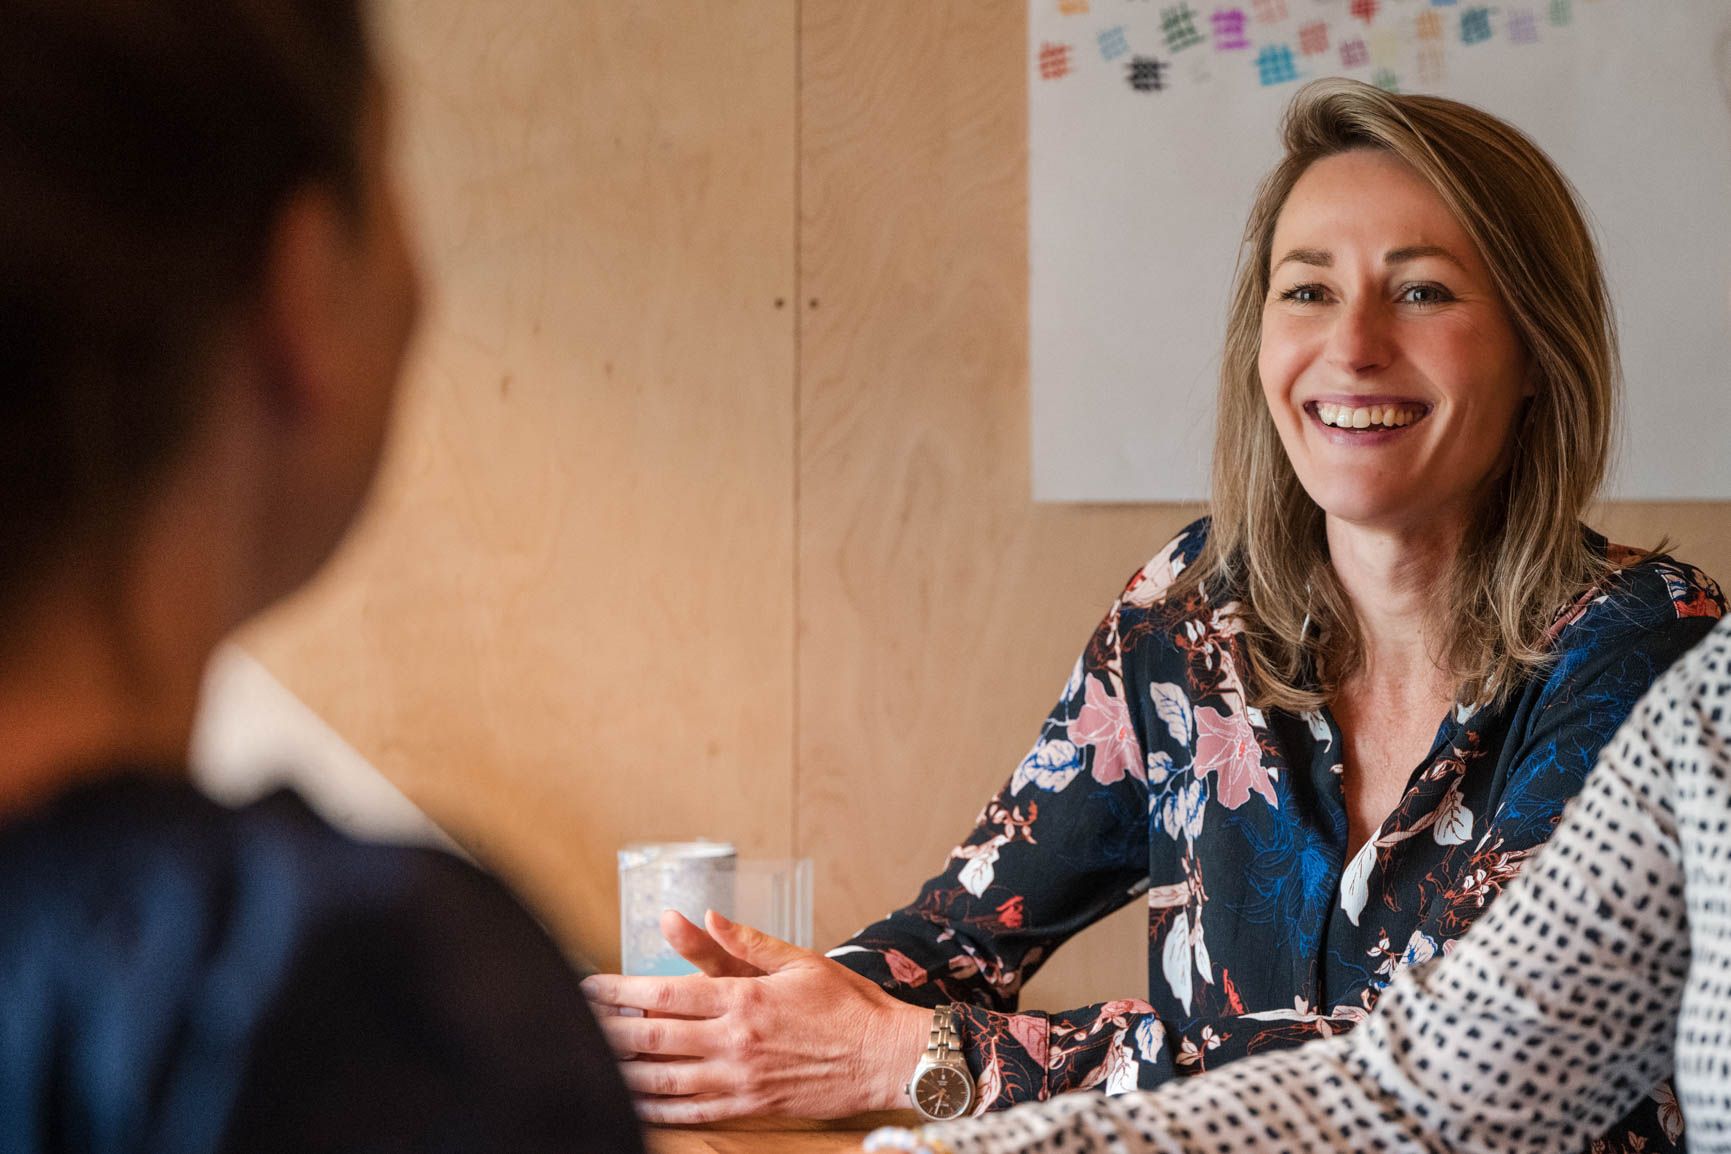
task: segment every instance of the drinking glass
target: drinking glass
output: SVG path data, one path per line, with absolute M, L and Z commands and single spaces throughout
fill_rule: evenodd
M 618 852 L 621 922 L 621 972 L 630 975 L 664 976 L 694 973 L 696 969 L 667 944 L 658 928 L 662 912 L 672 908 L 702 927 L 705 911 L 712 909 L 734 921 L 743 923 L 807 949 L 811 945 L 812 865 L 810 859 L 740 859 L 730 843 L 702 841 L 631 844 Z

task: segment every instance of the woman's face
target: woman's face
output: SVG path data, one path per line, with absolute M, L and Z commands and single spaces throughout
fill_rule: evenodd
M 357 505 L 370 485 L 384 445 L 400 377 L 421 307 L 421 281 L 391 152 L 389 94 L 380 83 L 373 95 L 363 135 L 363 181 L 362 214 L 346 274 L 350 289 L 343 302 L 350 341 L 355 410 L 347 424 L 352 432 L 357 484 L 353 496 Z
M 1259 368 L 1264 395 L 1301 485 L 1331 519 L 1368 527 L 1410 530 L 1465 522 L 1487 482 L 1499 472 L 1521 405 L 1530 393 L 1522 344 L 1476 247 L 1436 192 L 1404 163 L 1385 153 L 1361 149 L 1315 162 L 1295 184 L 1277 220 L 1273 241 L 1270 291 L 1262 314 Z
M 296 354 L 288 359 L 306 367 L 293 384 L 295 420 L 274 424 L 277 473 L 270 491 L 267 574 L 259 592 L 268 600 L 296 587 L 321 565 L 342 539 L 371 488 L 389 428 L 398 383 L 419 312 L 420 283 L 410 235 L 403 218 L 388 141 L 389 97 L 381 84 L 373 94 L 362 133 L 360 211 L 351 214 L 347 206 L 329 230 L 307 230 L 321 239 L 307 244 L 317 255 L 293 263 L 300 294 L 317 302 L 290 339 Z

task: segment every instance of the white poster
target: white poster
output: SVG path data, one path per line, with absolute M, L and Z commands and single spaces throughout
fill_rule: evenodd
M 1551 155 L 1580 190 L 1599 235 L 1623 342 L 1626 393 L 1612 493 L 1628 499 L 1731 498 L 1731 122 L 1724 77 L 1731 68 L 1731 3 L 1726 0 L 1526 0 L 1493 4 L 1442 0 L 1030 0 L 1030 318 L 1034 496 L 1055 501 L 1179 501 L 1205 498 L 1225 309 L 1244 220 L 1258 180 L 1278 159 L 1279 114 L 1303 80 L 1342 74 L 1403 91 L 1430 92 L 1472 102 L 1522 127 Z

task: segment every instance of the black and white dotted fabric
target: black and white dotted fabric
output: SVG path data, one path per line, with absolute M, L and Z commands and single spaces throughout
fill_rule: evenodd
M 1452 952 L 1397 979 L 1362 1026 L 1343 1037 L 1249 1059 L 1150 1093 L 1069 1095 L 994 1116 L 927 1128 L 933 1147 L 963 1154 L 1142 1152 L 1446 1151 L 1497 1154 L 1580 1151 L 1673 1071 L 1689 1150 L 1731 1154 L 1731 715 L 1731 622 L 1730 617 L 1655 686 L 1608 748 L 1548 845 Z

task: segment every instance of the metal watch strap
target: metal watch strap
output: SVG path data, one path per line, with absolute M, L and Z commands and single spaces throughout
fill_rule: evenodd
M 951 1055 L 961 1055 L 960 1036 L 953 1007 L 949 1005 L 935 1007 L 926 1058 L 934 1062 L 949 1062 Z

